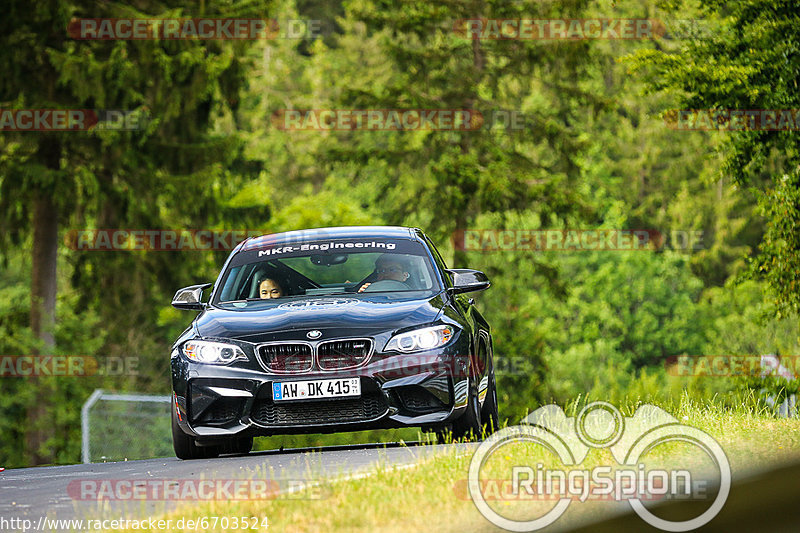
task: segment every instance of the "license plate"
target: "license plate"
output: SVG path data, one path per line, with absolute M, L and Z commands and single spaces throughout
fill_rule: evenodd
M 273 382 L 273 401 L 279 401 L 342 397 L 360 397 L 360 378 L 342 378 L 338 379 L 300 381 Z

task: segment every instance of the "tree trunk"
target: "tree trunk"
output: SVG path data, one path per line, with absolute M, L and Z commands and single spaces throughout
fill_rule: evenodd
M 34 196 L 32 210 L 33 241 L 30 322 L 32 333 L 41 343 L 41 355 L 52 354 L 55 345 L 54 328 L 57 285 L 58 215 L 51 187 L 41 187 Z M 49 410 L 49 398 L 40 379 L 34 376 L 30 382 L 36 396 L 27 411 L 26 451 L 31 465 L 49 462 L 53 459 L 42 448 L 48 438 L 50 425 L 45 419 Z M 58 171 L 60 163 L 60 142 L 52 139 L 43 139 L 39 147 L 39 159 L 52 172 Z M 43 179 L 43 183 L 49 183 L 50 179 Z
M 55 205 L 51 195 L 39 193 L 33 200 L 33 241 L 32 264 L 31 304 L 30 323 L 33 334 L 43 342 L 45 352 L 49 352 L 54 348 L 55 342 L 54 335 L 56 292 L 56 273 L 58 234 L 58 219 Z
M 474 211 L 471 207 L 472 197 L 477 194 L 477 186 L 472 186 L 470 190 L 465 191 L 467 196 L 462 205 L 457 208 L 455 220 L 455 231 L 464 231 L 470 229 L 470 225 L 475 219 Z M 481 79 L 484 66 L 484 56 L 479 39 L 472 40 L 473 66 L 473 78 L 476 87 Z M 465 250 L 455 246 L 454 249 L 452 268 L 467 268 L 467 255 Z M 462 134 L 459 144 L 462 155 L 467 156 L 472 150 L 471 136 Z M 475 105 L 478 100 L 478 93 L 473 93 L 464 103 L 464 108 L 475 111 Z

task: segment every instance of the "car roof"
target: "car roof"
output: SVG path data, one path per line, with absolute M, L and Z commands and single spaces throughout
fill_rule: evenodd
M 264 235 L 248 239 L 242 243 L 241 249 L 246 250 L 267 245 L 271 246 L 292 243 L 330 239 L 375 238 L 402 238 L 414 240 L 420 240 L 422 232 L 417 228 L 394 226 L 343 226 L 341 227 L 330 227 L 306 229 Z

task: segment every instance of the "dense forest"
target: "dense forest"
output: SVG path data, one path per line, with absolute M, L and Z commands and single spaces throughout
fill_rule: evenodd
M 674 376 L 667 363 L 682 355 L 800 355 L 800 125 L 733 127 L 732 110 L 800 110 L 800 4 L 796 0 L 684 1 L 680 0 L 444 1 L 334 0 L 109 2 L 8 0 L 0 26 L 0 108 L 122 110 L 138 118 L 135 127 L 53 132 L 2 130 L 0 138 L 0 357 L 29 354 L 91 356 L 100 362 L 135 357 L 137 370 L 116 375 L 0 377 L 0 466 L 80 461 L 80 408 L 94 389 L 169 394 L 169 346 L 193 317 L 168 305 L 177 288 L 215 279 L 227 250 L 91 250 L 76 246 L 75 236 L 96 229 L 255 231 L 265 233 L 326 226 L 387 224 L 420 227 L 438 244 L 450 266 L 484 270 L 493 288 L 474 297 L 493 328 L 501 418 L 513 423 L 544 402 L 589 398 L 642 400 L 714 395 L 738 403 L 749 382 Z M 279 30 L 262 39 L 80 39 L 67 30 L 79 18 L 198 18 L 272 19 Z M 459 236 L 505 230 L 631 230 L 658 236 L 643 249 L 538 249 L 534 246 L 463 246 Z M 468 127 L 400 128 L 285 126 L 289 110 L 392 110 L 464 110 L 481 119 Z M 587 38 L 582 32 L 537 38 L 473 31 L 463 21 L 510 20 L 645 20 L 659 30 L 638 38 Z M 716 120 L 697 127 L 698 110 L 708 110 Z

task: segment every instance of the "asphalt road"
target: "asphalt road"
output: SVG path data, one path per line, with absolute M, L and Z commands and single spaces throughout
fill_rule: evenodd
M 0 472 L 0 519 L 31 519 L 35 525 L 41 516 L 62 519 L 142 518 L 167 511 L 192 499 L 193 489 L 198 491 L 197 500 L 207 498 L 213 490 L 216 498 L 224 498 L 240 489 L 239 497 L 255 494 L 274 494 L 280 490 L 281 497 L 291 497 L 292 492 L 304 486 L 316 486 L 322 481 L 353 475 L 366 475 L 375 464 L 399 466 L 411 465 L 432 454 L 448 452 L 453 445 L 468 453 L 473 445 L 468 444 L 419 446 L 415 443 L 338 446 L 313 449 L 292 449 L 255 452 L 242 456 L 224 456 L 216 459 L 183 461 L 171 458 L 16 469 Z M 100 501 L 95 497 L 105 490 L 115 491 L 112 498 Z M 163 497 L 168 486 L 176 487 L 169 498 Z M 241 480 L 263 480 L 259 485 Z M 133 492 L 137 486 L 142 490 L 136 496 Z M 225 485 L 232 480 L 239 483 Z

